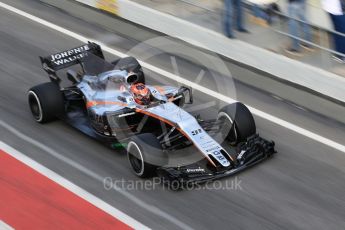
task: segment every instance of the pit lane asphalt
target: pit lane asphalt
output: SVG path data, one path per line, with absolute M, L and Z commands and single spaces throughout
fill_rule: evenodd
M 337 151 L 262 119 L 256 117 L 258 130 L 263 137 L 275 140 L 279 153 L 272 159 L 238 175 L 241 182 L 242 191 L 206 189 L 195 191 L 185 191 L 177 192 L 167 191 L 158 185 L 154 191 L 127 191 L 138 199 L 156 207 L 188 226 L 195 229 L 340 229 L 344 226 L 345 202 L 344 169 L 345 157 L 344 153 Z M 59 121 L 44 125 L 36 124 L 31 117 L 26 100 L 26 92 L 31 86 L 47 81 L 47 77 L 40 67 L 38 56 L 55 52 L 79 45 L 79 42 L 0 8 L 0 67 L 1 71 L 0 98 L 0 119 L 23 133 L 53 149 L 62 155 L 78 163 L 101 177 L 113 177 L 114 179 L 137 180 L 130 171 L 125 157 L 122 152 L 113 151 L 106 148 Z M 165 218 L 140 207 L 114 190 L 108 191 L 104 188 L 102 183 L 50 155 L 46 152 L 12 134 L 1 126 L 0 139 L 15 148 L 146 225 L 155 229 L 174 229 L 180 227 Z M 250 87 L 236 83 L 238 99 L 272 114 L 308 129 L 342 144 L 345 144 L 344 125 L 308 111 L 304 111 Z M 70 28 L 94 38 L 102 34 L 106 37 L 112 36 L 128 46 L 131 42 L 119 36 L 115 36 L 102 29 L 86 23 L 56 10 L 28 0 L 29 6 L 25 10 L 35 7 L 51 17 L 66 22 L 71 21 Z M 179 63 L 180 72 L 198 73 L 199 69 L 190 63 Z M 199 92 L 195 92 L 196 105 L 215 100 Z M 220 180 L 223 185 L 235 178 Z M 241 72 L 231 71 L 235 75 Z M 158 60 L 156 65 L 163 65 Z M 151 82 L 158 81 L 156 77 Z M 169 63 L 164 67 L 168 69 Z

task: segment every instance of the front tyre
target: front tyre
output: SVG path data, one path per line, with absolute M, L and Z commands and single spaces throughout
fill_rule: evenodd
M 239 143 L 247 140 L 247 138 L 255 134 L 256 134 L 256 127 L 254 119 L 251 113 L 247 107 L 243 103 L 238 102 L 225 106 L 219 111 L 217 119 L 223 121 L 223 125 L 221 129 L 224 138 L 230 142 L 230 144 L 235 145 Z
M 161 145 L 157 139 L 153 134 L 149 133 L 145 133 L 133 137 L 131 141 L 128 143 L 127 150 L 127 155 L 129 163 L 135 175 L 142 178 L 146 178 L 154 176 L 158 167 L 166 165 L 168 163 L 168 159 L 167 155 L 163 151 Z
M 45 83 L 32 87 L 28 92 L 28 101 L 31 112 L 35 120 L 39 123 L 44 123 L 55 120 L 58 116 L 64 114 L 64 102 L 63 95 L 58 85 L 52 82 L 47 82 L 49 83 Z

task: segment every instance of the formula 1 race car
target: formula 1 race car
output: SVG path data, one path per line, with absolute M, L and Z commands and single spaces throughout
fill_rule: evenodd
M 266 159 L 275 153 L 274 142 L 263 139 L 256 132 L 256 127 L 252 114 L 245 105 L 239 102 L 227 105 L 220 110 L 215 118 L 211 120 L 202 120 L 198 114 L 192 115 L 181 108 L 185 105 L 193 103 L 192 89 L 186 86 L 179 87 L 146 85 L 144 72 L 138 61 L 132 57 L 121 58 L 110 63 L 105 61 L 103 53 L 99 45 L 90 42 L 79 47 L 45 57 L 40 57 L 43 68 L 48 74 L 51 81 L 32 87 L 28 92 L 28 101 L 34 119 L 41 124 L 58 118 L 66 122 L 79 130 L 111 147 L 117 146 L 120 142 L 126 150 L 129 163 L 135 174 L 141 178 L 157 175 L 167 181 L 177 181 L 181 183 L 196 182 L 202 182 L 231 175 Z M 57 75 L 66 76 L 69 82 L 68 86 L 63 86 L 63 78 Z M 178 159 L 174 162 L 174 155 Z M 65 72 L 61 75 L 58 71 Z

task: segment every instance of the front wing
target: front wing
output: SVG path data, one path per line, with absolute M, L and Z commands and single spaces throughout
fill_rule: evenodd
M 246 142 L 241 144 L 238 147 L 237 153 L 234 157 L 236 158 L 229 167 L 225 168 L 217 168 L 209 165 L 206 159 L 203 160 L 194 164 L 177 167 L 161 167 L 157 169 L 157 173 L 164 183 L 168 184 L 177 183 L 182 187 L 187 184 L 192 183 L 201 183 L 210 181 L 221 178 L 230 176 L 235 174 L 259 163 L 271 157 L 276 152 L 274 148 L 275 144 L 273 141 L 268 141 L 262 138 L 257 135 L 251 136 L 253 137 L 248 138 Z

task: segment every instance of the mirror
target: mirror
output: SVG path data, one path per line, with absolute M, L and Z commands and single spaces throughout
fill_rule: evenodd
M 183 86 L 179 89 L 179 93 L 178 94 L 182 95 L 184 99 L 184 103 L 187 104 L 192 104 L 193 102 L 193 94 L 192 89 L 191 87 L 187 87 Z

